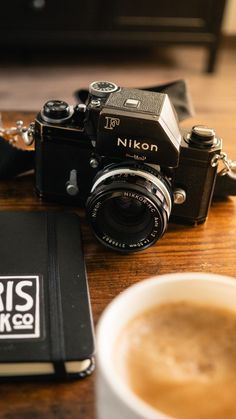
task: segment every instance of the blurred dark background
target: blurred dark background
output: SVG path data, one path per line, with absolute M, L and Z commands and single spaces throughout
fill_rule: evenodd
M 92 0 L 85 2 L 74 0 L 61 1 L 55 0 L 10 0 L 1 2 L 1 16 L 0 39 L 1 52 L 0 67 L 0 110 L 30 110 L 37 111 L 47 99 L 58 98 L 74 103 L 73 92 L 81 87 L 87 87 L 92 80 L 106 79 L 128 87 L 142 87 L 184 78 L 188 80 L 196 109 L 202 106 L 216 106 L 216 97 L 228 103 L 229 108 L 233 106 L 232 89 L 235 85 L 236 55 L 236 0 L 147 0 L 143 2 L 132 0 Z

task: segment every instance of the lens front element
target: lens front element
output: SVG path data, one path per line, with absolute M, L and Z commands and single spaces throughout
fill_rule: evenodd
M 119 251 L 130 252 L 141 250 L 151 245 L 162 236 L 166 228 L 171 209 L 171 200 L 170 189 L 159 173 L 143 169 L 131 167 L 118 167 L 114 166 L 100 173 L 95 181 L 89 198 L 87 202 L 87 212 L 96 237 L 105 245 Z

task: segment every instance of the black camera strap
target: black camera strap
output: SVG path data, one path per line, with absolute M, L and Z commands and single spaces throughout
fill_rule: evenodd
M 214 196 L 216 197 L 220 197 L 235 196 L 236 194 L 236 172 L 231 171 L 226 174 L 227 175 L 222 176 L 218 175 L 216 179 L 216 181 L 214 189 Z
M 4 139 L 0 137 L 0 180 L 9 179 L 26 172 L 30 170 L 34 169 L 34 151 L 22 150 L 12 146 L 9 142 Z
M 223 165 L 223 167 L 220 171 L 218 165 L 218 173 L 214 189 L 214 196 L 219 197 L 236 196 L 236 161 L 233 161 L 228 158 L 226 153 L 222 152 L 216 155 L 211 165 L 216 166 L 220 161 Z

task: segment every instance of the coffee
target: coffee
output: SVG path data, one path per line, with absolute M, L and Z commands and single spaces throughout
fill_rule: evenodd
M 116 340 L 115 357 L 114 361 L 119 374 L 137 396 L 157 410 L 175 418 L 188 419 L 236 419 L 236 313 L 223 309 L 190 302 L 177 302 L 160 305 L 144 312 L 128 322 Z

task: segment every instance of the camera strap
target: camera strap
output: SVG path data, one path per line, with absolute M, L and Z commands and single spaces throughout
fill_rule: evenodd
M 226 153 L 222 152 L 220 154 L 216 154 L 213 159 L 211 163 L 213 167 L 218 166 L 218 172 L 214 189 L 214 196 L 218 197 L 235 196 L 236 194 L 236 161 L 229 160 Z M 222 163 L 223 165 L 222 169 L 219 169 L 219 164 Z
M 34 151 L 23 150 L 15 147 L 3 138 L 0 137 L 0 180 L 4 180 L 13 178 L 24 173 L 34 169 Z

